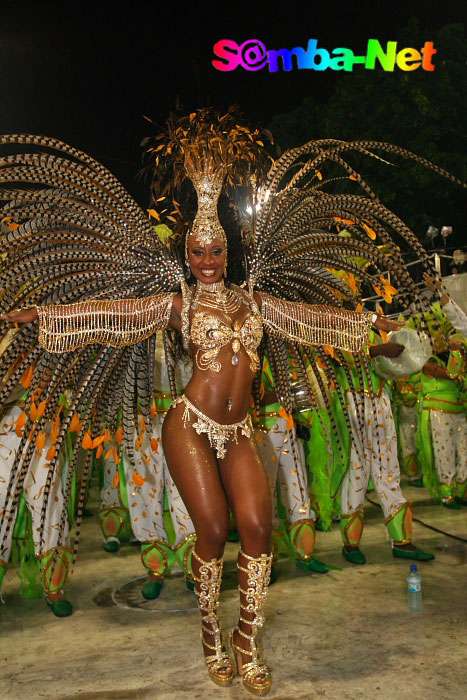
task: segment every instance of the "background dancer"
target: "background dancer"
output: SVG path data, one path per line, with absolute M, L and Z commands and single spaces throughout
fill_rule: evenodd
M 385 516 L 385 524 L 392 541 L 392 551 L 394 557 L 424 561 L 433 559 L 434 555 L 424 552 L 412 544 L 412 506 L 403 496 L 400 486 L 400 470 L 397 451 L 397 440 L 389 395 L 385 389 L 383 379 L 377 375 L 370 363 L 370 382 L 365 382 L 360 391 L 362 402 L 363 415 L 359 412 L 351 392 L 346 392 L 352 435 L 349 468 L 343 479 L 340 496 L 341 504 L 341 517 L 340 526 L 344 545 L 341 553 L 350 563 L 365 564 L 366 558 L 359 548 L 364 522 L 364 501 L 370 477 L 373 481 L 374 487 Z M 380 355 L 396 357 L 405 349 L 397 343 L 389 342 L 369 346 L 369 357 Z M 355 382 L 359 382 L 359 376 L 354 376 Z M 342 381 L 346 382 L 346 377 L 341 374 Z

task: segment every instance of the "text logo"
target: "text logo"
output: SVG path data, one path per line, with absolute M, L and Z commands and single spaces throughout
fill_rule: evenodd
M 325 48 L 318 47 L 317 39 L 309 39 L 307 48 L 297 47 L 290 49 L 267 50 L 263 42 L 256 39 L 247 40 L 240 45 L 229 39 L 221 39 L 212 47 L 217 58 L 211 62 L 215 69 L 222 71 L 232 71 L 239 67 L 249 71 L 259 71 L 267 66 L 270 73 L 282 70 L 289 71 L 294 68 L 320 71 L 329 70 L 352 72 L 355 65 L 363 65 L 365 69 L 374 70 L 377 65 L 385 71 L 393 72 L 396 67 L 403 71 L 412 71 L 421 68 L 427 71 L 433 71 L 435 67 L 432 62 L 433 55 L 437 53 L 433 43 L 428 41 L 418 50 L 414 48 L 398 48 L 396 41 L 388 41 L 385 49 L 377 39 L 368 39 L 366 55 L 357 55 L 349 48 L 339 47 L 330 51 Z

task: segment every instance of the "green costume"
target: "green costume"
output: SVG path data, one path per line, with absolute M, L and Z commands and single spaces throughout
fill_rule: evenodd
M 447 363 L 436 357 L 432 358 L 441 366 L 446 368 L 447 372 L 451 378 L 439 377 L 430 377 L 423 371 L 421 379 L 421 399 L 419 403 L 418 427 L 416 438 L 424 474 L 424 482 L 432 495 L 441 499 L 447 505 L 455 504 L 455 496 L 462 497 L 467 483 L 467 430 L 463 397 L 458 380 L 462 378 L 464 370 L 464 363 L 461 353 L 451 352 Z

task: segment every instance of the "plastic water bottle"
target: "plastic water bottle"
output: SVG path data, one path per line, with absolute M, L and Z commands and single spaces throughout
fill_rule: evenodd
M 415 563 L 410 566 L 410 571 L 407 577 L 408 591 L 408 610 L 414 612 L 420 612 L 422 609 L 422 579 L 421 575 L 418 571 L 418 567 Z

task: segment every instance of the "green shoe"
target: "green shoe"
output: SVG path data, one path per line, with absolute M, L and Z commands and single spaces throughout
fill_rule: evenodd
M 277 567 L 273 566 L 271 568 L 269 585 L 270 585 L 274 584 L 277 580 L 277 573 L 276 568 Z
M 51 602 L 46 599 L 47 604 L 50 609 L 55 616 L 60 618 L 67 617 L 71 615 L 73 611 L 73 607 L 71 603 L 65 599 L 61 599 Z
M 409 559 L 419 561 L 427 561 L 435 559 L 435 555 L 423 551 L 416 547 L 414 550 L 410 550 L 404 549 L 393 545 L 392 551 L 393 553 L 393 557 L 398 558 Z
M 143 597 L 148 600 L 154 599 L 158 597 L 161 591 L 163 585 L 163 581 L 149 581 L 148 583 L 144 584 L 141 590 Z
M 455 502 L 459 504 L 461 506 L 467 506 L 467 499 L 461 498 L 463 497 L 456 496 L 455 498 Z
M 296 560 L 295 562 L 296 566 L 306 571 L 324 574 L 329 572 L 329 568 L 323 563 L 317 559 L 313 558 L 307 561 Z
M 455 510 L 461 510 L 461 503 L 456 499 L 448 501 L 443 501 L 442 504 L 444 507 Z
M 323 523 L 320 519 L 317 519 L 315 522 L 315 529 L 319 531 L 326 532 L 332 531 L 331 530 L 331 526 L 325 527 Z
M 366 559 L 363 553 L 359 549 L 355 549 L 350 551 L 347 551 L 344 546 L 342 549 L 342 553 L 345 559 L 351 563 L 360 565 L 364 565 L 366 563 Z
M 422 488 L 424 487 L 424 483 L 422 479 L 420 478 L 419 478 L 409 481 L 409 486 L 412 486 L 418 488 Z
M 118 552 L 120 548 L 120 544 L 118 540 L 114 539 L 104 542 L 103 547 L 104 551 L 108 552 L 109 553 L 113 553 Z
M 186 588 L 191 591 L 194 591 L 195 589 L 195 582 L 187 576 L 186 575 L 185 580 Z

